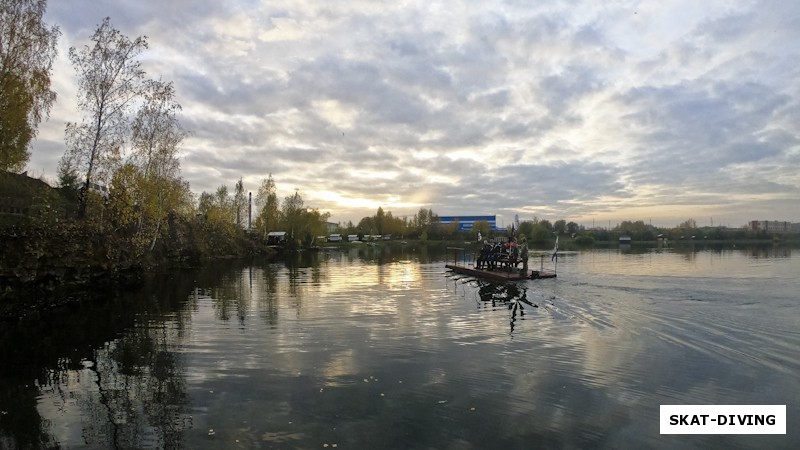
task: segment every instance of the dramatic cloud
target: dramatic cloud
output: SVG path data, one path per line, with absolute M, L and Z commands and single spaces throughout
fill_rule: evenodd
M 53 176 L 63 148 L 63 122 L 76 119 L 74 71 L 65 59 L 68 47 L 83 45 L 105 15 L 127 36 L 148 35 L 150 46 L 142 61 L 150 75 L 174 82 L 183 111 L 182 123 L 192 134 L 183 147 L 183 175 L 197 193 L 244 179 L 246 189 L 254 191 L 271 172 L 283 197 L 299 188 L 309 205 L 332 212 L 332 221 L 358 220 L 381 206 L 397 216 L 411 215 L 424 206 L 440 214 L 499 214 L 501 222 L 532 217 L 573 220 L 584 223 L 638 219 L 671 226 L 689 218 L 736 226 L 752 219 L 800 220 L 800 55 L 800 5 L 782 1 L 563 2 L 495 1 L 328 2 L 239 0 L 229 2 L 76 0 L 69 2 L 51 1 L 46 19 L 63 30 L 54 83 L 60 97 L 49 122 L 42 126 L 29 168 Z

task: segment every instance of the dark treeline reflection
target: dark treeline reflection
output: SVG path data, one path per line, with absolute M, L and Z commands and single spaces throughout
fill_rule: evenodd
M 40 408 L 56 408 L 57 412 L 73 421 L 80 417 L 82 444 L 95 448 L 181 447 L 182 431 L 192 423 L 185 411 L 186 397 L 180 355 L 174 350 L 185 338 L 185 331 L 190 328 L 191 310 L 183 307 L 195 289 L 195 280 L 218 280 L 234 268 L 229 265 L 211 265 L 202 270 L 149 277 L 137 292 L 108 293 L 106 298 L 82 304 L 69 310 L 52 311 L 40 317 L 32 317 L 16 323 L 3 323 L 0 331 L 0 448 L 51 448 L 59 446 L 49 431 L 55 424 L 42 420 Z
M 261 321 L 269 327 L 278 326 L 278 299 L 291 297 L 299 310 L 303 300 L 304 283 L 321 284 L 331 263 L 362 261 L 381 265 L 403 260 L 413 260 L 425 263 L 444 257 L 444 249 L 415 248 L 395 243 L 357 246 L 286 254 L 277 259 L 245 262 L 212 263 L 200 269 L 180 271 L 148 277 L 141 288 L 133 292 L 108 292 L 98 299 L 13 323 L 3 323 L 0 331 L 0 448 L 50 448 L 62 445 L 53 437 L 51 429 L 58 425 L 42 418 L 41 408 L 57 408 L 56 414 L 81 423 L 81 444 L 96 448 L 182 447 L 183 431 L 192 425 L 187 409 L 184 367 L 178 349 L 185 341 L 200 300 L 208 297 L 218 320 L 235 320 L 244 327 L 248 314 L 256 310 Z M 279 272 L 286 280 L 278 285 Z
M 133 292 L 110 292 L 100 299 L 15 323 L 3 323 L 0 332 L 0 448 L 50 448 L 59 446 L 51 431 L 55 424 L 43 419 L 40 408 L 57 408 L 56 414 L 80 421 L 82 445 L 98 448 L 182 447 L 183 431 L 192 425 L 187 409 L 185 371 L 178 348 L 184 341 L 200 299 L 210 298 L 216 317 L 224 321 L 235 320 L 243 327 L 250 311 L 257 311 L 264 324 L 274 328 L 278 322 L 278 301 L 284 294 L 301 306 L 304 283 L 323 283 L 327 265 L 339 262 L 365 261 L 380 265 L 410 259 L 425 263 L 442 256 L 442 251 L 395 244 L 378 244 L 286 254 L 275 260 L 212 263 L 200 269 L 148 277 L 141 288 Z M 278 272 L 284 272 L 288 282 L 278 283 Z
M 687 260 L 691 260 L 699 253 L 724 254 L 744 254 L 752 258 L 788 258 L 792 256 L 792 251 L 797 249 L 797 244 L 785 244 L 777 243 L 773 244 L 755 243 L 737 244 L 733 242 L 720 243 L 716 242 L 705 242 L 701 240 L 695 241 L 661 241 L 654 247 L 647 243 L 642 245 L 618 244 L 619 253 L 626 254 L 643 254 L 667 252 L 684 255 Z

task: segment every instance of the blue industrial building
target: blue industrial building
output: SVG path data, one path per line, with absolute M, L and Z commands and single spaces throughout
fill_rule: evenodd
M 484 221 L 488 223 L 491 230 L 496 231 L 497 229 L 497 224 L 496 215 L 487 215 L 479 216 L 440 216 L 439 219 L 440 224 L 445 225 L 454 223 L 458 223 L 458 231 L 468 231 L 472 229 L 475 222 L 480 221 Z

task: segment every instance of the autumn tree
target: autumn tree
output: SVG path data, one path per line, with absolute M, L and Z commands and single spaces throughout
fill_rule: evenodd
M 554 237 L 553 233 L 554 229 L 553 225 L 547 220 L 539 220 L 531 226 L 530 234 L 527 234 L 529 240 L 540 242 L 549 241 L 553 239 Z
M 480 233 L 482 237 L 488 237 L 491 230 L 489 222 L 484 220 L 479 220 L 474 222 L 472 230 L 477 237 L 477 233 Z M 520 226 L 520 232 L 521 232 L 524 222 Z
M 56 45 L 60 32 L 57 26 L 48 27 L 42 20 L 47 6 L 47 0 L 3 0 L 0 4 L 0 170 L 20 171 L 26 164 L 30 156 L 29 147 L 31 141 L 36 136 L 39 124 L 47 117 L 56 97 L 56 93 L 52 91 L 50 78 L 53 62 L 56 56 Z
M 215 221 L 221 224 L 234 224 L 234 214 L 233 205 L 228 192 L 228 187 L 225 185 L 220 185 L 215 192 L 214 196 L 215 200 L 216 211 Z
M 412 221 L 413 225 L 417 228 L 420 233 L 425 230 L 430 224 L 429 214 L 427 209 L 421 208 L 418 212 L 414 217 Z
M 178 116 L 181 108 L 175 99 L 173 84 L 151 80 L 145 83 L 145 88 L 142 94 L 143 101 L 133 120 L 131 138 L 131 161 L 136 169 L 135 187 L 136 201 L 140 205 L 137 231 L 150 237 L 150 250 L 154 247 L 164 219 L 169 211 L 178 209 L 186 200 L 184 181 L 179 178 L 180 166 L 178 154 L 180 146 L 187 133 L 179 125 Z
M 533 220 L 526 220 L 521 222 L 519 228 L 519 235 L 527 237 L 528 241 L 532 239 L 534 228 L 538 220 L 537 218 L 535 223 Z
M 655 228 L 651 225 L 647 224 L 643 221 L 639 220 L 640 221 L 623 221 L 613 230 L 628 235 L 636 240 L 654 240 L 657 233 Z
M 180 169 L 178 154 L 180 145 L 187 134 L 180 125 L 178 117 L 182 107 L 176 102 L 173 84 L 161 81 L 149 80 L 144 83 L 145 88 L 141 94 L 144 100 L 133 119 L 131 139 L 132 149 L 132 159 L 140 168 L 144 177 L 174 178 L 178 176 Z
M 263 231 L 263 237 L 266 238 L 267 233 L 272 230 L 277 226 L 279 219 L 279 204 L 276 192 L 276 186 L 271 174 L 268 178 L 263 180 L 261 185 L 258 190 L 256 197 L 256 206 L 257 210 L 255 224 L 257 230 Z
M 291 236 L 295 236 L 295 234 L 301 227 L 302 213 L 304 209 L 304 200 L 297 189 L 294 194 L 286 197 L 282 203 L 282 220 L 284 228 L 288 231 Z
M 402 235 L 407 232 L 408 223 L 402 218 L 394 217 L 391 211 L 384 211 L 382 207 L 378 207 L 375 215 L 371 216 L 363 217 L 355 227 L 350 221 L 349 225 L 340 225 L 341 231 L 345 234 L 362 234 L 369 235 L 376 234 L 385 235 L 389 234 L 396 235 Z M 423 209 L 426 221 L 430 211 Z
M 209 220 L 212 215 L 212 211 L 215 207 L 215 200 L 214 195 L 208 192 L 204 191 L 200 194 L 198 200 L 198 204 L 197 209 L 199 214 L 202 215 L 205 220 Z
M 566 233 L 567 226 L 566 220 L 562 219 L 555 221 L 553 225 L 553 231 L 560 235 Z
M 569 221 L 566 226 L 566 230 L 567 234 L 571 235 L 575 235 L 581 228 L 578 224 L 572 221 Z
M 77 73 L 78 79 L 78 103 L 82 116 L 81 121 L 67 123 L 65 132 L 66 152 L 63 159 L 70 161 L 61 165 L 69 165 L 80 173 L 85 192 L 94 180 L 107 181 L 113 169 L 119 161 L 129 125 L 129 110 L 142 91 L 144 75 L 137 57 L 148 47 L 146 37 L 141 37 L 131 40 L 111 25 L 110 18 L 105 18 L 90 39 L 93 43 L 79 49 L 72 47 L 69 51 L 69 58 Z M 85 215 L 86 203 L 84 195 L 80 208 L 80 214 Z
M 375 216 L 367 216 L 362 218 L 356 226 L 356 234 L 364 235 L 368 235 L 377 234 L 377 229 L 375 223 Z
M 398 217 L 394 217 L 391 211 L 387 211 L 384 218 L 382 228 L 382 234 L 403 235 L 406 231 L 406 223 L 402 218 Z
M 439 222 L 439 216 L 430 209 L 421 208 L 412 220 L 412 226 L 416 228 L 418 233 L 422 234 L 423 232 L 427 235 Z
M 386 215 L 382 207 L 378 207 L 376 214 L 374 217 L 374 224 L 377 234 L 384 234 L 386 225 Z
M 286 197 L 282 203 L 281 213 L 282 225 L 289 233 L 294 244 L 301 244 L 310 245 L 315 236 L 325 234 L 327 221 L 329 217 L 329 213 L 322 213 L 317 210 L 306 207 L 303 199 L 297 189 L 294 194 Z
M 28 119 L 28 112 L 31 108 L 31 99 L 18 77 L 6 75 L 3 84 L 3 89 L 0 95 L 0 169 L 18 172 L 24 167 L 29 158 L 28 144 L 31 140 L 35 131 L 31 126 Z

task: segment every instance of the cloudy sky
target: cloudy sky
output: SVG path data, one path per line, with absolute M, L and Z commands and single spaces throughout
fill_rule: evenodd
M 752 219 L 800 220 L 800 3 L 781 0 L 731 1 L 494 1 L 138 0 L 50 0 L 45 21 L 61 27 L 60 54 L 53 73 L 58 102 L 34 145 L 29 170 L 54 178 L 58 160 L 64 151 L 64 122 L 77 120 L 75 74 L 66 57 L 69 46 L 83 46 L 105 16 L 127 37 L 146 35 L 151 48 L 141 58 L 149 76 L 173 81 L 183 110 L 182 123 L 192 134 L 183 147 L 182 173 L 197 194 L 244 179 L 246 189 L 254 191 L 271 172 L 282 198 L 298 188 L 309 206 L 332 212 L 331 221 L 359 220 L 381 206 L 397 216 L 412 215 L 423 206 L 441 214 L 495 214 L 507 224 L 515 217 L 573 220 L 588 226 L 636 220 L 671 226 L 692 217 L 700 224 L 739 226 Z

